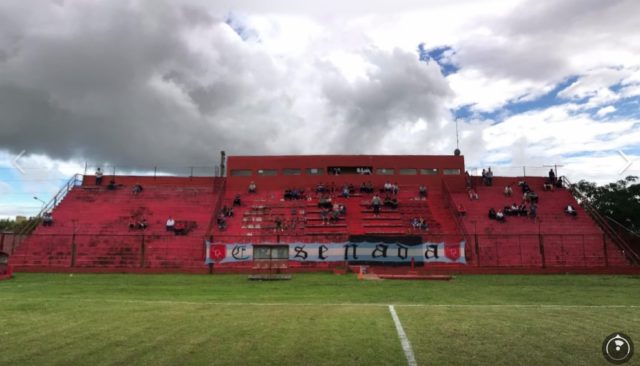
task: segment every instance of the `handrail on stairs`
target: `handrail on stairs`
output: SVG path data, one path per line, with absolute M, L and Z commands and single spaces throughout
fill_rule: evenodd
M 574 196 L 580 199 L 580 204 L 585 210 L 594 220 L 599 225 L 606 235 L 610 237 L 613 242 L 618 248 L 622 250 L 628 261 L 635 265 L 640 265 L 640 254 L 613 228 L 612 228 L 607 219 L 596 210 L 589 202 L 585 194 L 578 189 L 576 185 L 572 184 L 565 176 L 559 177 Z

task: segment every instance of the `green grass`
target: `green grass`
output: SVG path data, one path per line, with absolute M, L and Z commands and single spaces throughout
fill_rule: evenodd
M 640 276 L 461 276 L 449 282 L 401 281 L 358 281 L 353 275 L 311 274 L 294 275 L 290 282 L 250 282 L 245 276 L 36 274 L 19 273 L 13 280 L 0 282 L 0 365 L 402 365 L 407 363 L 386 304 L 394 304 L 412 345 L 419 364 L 456 365 L 607 365 L 600 352 L 601 341 L 610 333 L 620 330 L 640 342 Z M 637 354 L 630 364 L 639 364 Z

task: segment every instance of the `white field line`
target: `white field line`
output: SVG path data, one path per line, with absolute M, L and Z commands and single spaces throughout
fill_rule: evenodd
M 60 298 L 28 298 L 20 297 L 4 298 L 0 296 L 0 300 L 15 301 L 35 300 L 42 301 L 66 301 L 89 302 L 130 303 L 150 304 L 203 305 L 230 306 L 264 306 L 285 307 L 289 306 L 293 307 L 297 306 L 304 307 L 330 306 L 335 307 L 388 307 L 388 304 L 380 303 L 298 303 L 268 302 L 236 302 L 204 301 L 159 300 L 127 299 L 99 299 L 83 298 L 83 299 L 59 297 Z M 528 308 L 557 309 L 604 308 L 602 309 L 621 308 L 640 309 L 640 305 L 622 305 L 612 304 L 590 305 L 544 304 L 422 304 L 419 303 L 415 304 L 394 304 L 395 307 L 449 308 Z
M 399 318 L 397 314 L 393 305 L 388 305 L 389 311 L 394 322 L 401 344 L 403 350 L 409 366 L 417 366 L 416 360 L 409 340 L 405 333 Z

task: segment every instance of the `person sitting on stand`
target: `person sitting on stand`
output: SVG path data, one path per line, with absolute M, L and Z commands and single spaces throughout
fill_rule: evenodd
M 137 183 L 133 186 L 132 191 L 133 195 L 137 195 L 141 193 L 143 191 L 143 187 L 138 183 Z
M 241 206 L 241 198 L 240 194 L 236 194 L 233 201 L 233 206 Z
M 53 218 L 51 212 L 44 212 L 42 216 L 42 225 L 47 227 L 52 226 L 53 222 Z
M 519 205 L 518 209 L 518 213 L 519 211 L 520 216 L 527 216 L 528 212 L 526 206 L 526 204 L 527 203 L 523 202 Z
M 496 211 L 492 208 L 490 208 L 488 212 L 488 218 L 491 219 L 495 219 L 496 217 Z
M 170 215 L 166 222 L 166 231 L 174 231 L 175 229 L 175 221 Z
M 143 217 L 137 222 L 137 229 L 143 230 L 147 228 L 148 226 L 147 220 Z
M 504 213 L 500 210 L 499 209 L 496 213 L 495 219 L 499 222 L 505 222 L 505 218 Z
M 253 194 L 256 193 L 257 189 L 257 187 L 254 181 L 251 181 L 248 187 L 248 192 L 249 194 Z
M 350 191 L 348 185 L 344 185 L 342 189 L 342 197 L 347 198 L 349 198 L 350 194 Z
M 513 191 L 511 185 L 506 185 L 504 189 L 504 195 L 508 197 L 510 197 L 512 195 Z
M 322 207 L 320 214 L 323 226 L 324 225 L 326 225 L 329 221 L 329 211 L 327 207 Z
M 426 199 L 427 197 L 427 187 L 424 185 L 420 185 L 419 188 L 419 195 L 420 199 Z
M 570 204 L 568 204 L 565 209 L 564 212 L 569 215 L 574 216 L 574 217 L 577 216 L 577 212 L 575 208 Z
M 113 179 L 108 183 L 107 188 L 109 190 L 116 190 L 117 188 L 117 187 L 114 180 Z
M 420 217 L 418 220 L 420 229 L 425 231 L 428 230 L 428 225 L 426 221 L 423 217 Z

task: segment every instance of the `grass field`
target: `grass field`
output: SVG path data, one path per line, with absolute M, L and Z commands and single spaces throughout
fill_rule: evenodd
M 301 274 L 286 282 L 251 282 L 241 275 L 196 276 L 192 275 L 145 275 L 29 274 L 18 273 L 14 279 L 0 282 L 0 365 L 364 365 L 408 365 L 388 305 L 393 304 L 419 365 L 608 365 L 601 353 L 601 341 L 611 332 L 622 331 L 640 344 L 640 276 L 460 276 L 449 282 L 401 281 L 358 281 L 354 275 Z M 640 355 L 635 355 L 629 364 L 640 364 Z

